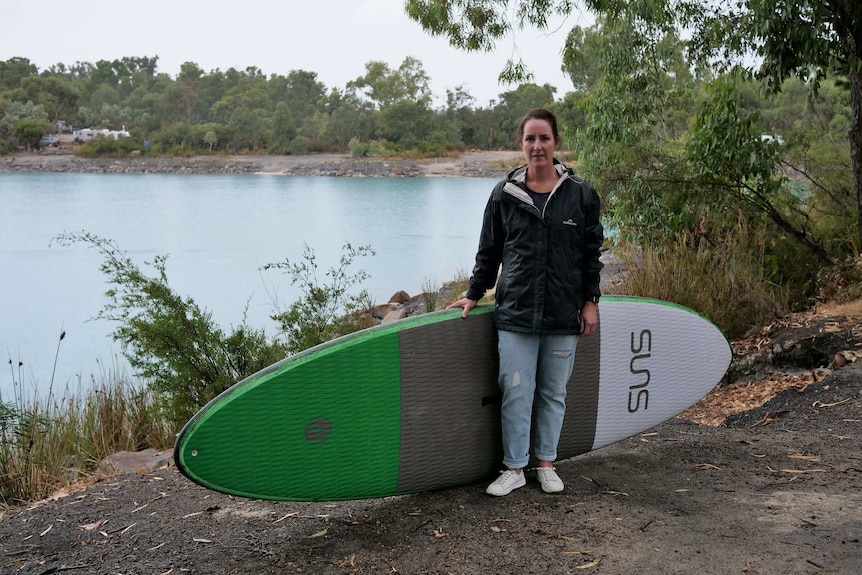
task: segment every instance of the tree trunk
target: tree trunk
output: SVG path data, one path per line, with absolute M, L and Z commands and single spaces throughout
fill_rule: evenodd
M 862 75 L 856 67 L 851 65 L 848 77 L 850 88 L 850 98 L 852 115 L 850 133 L 849 131 L 850 150 L 857 204 L 857 248 L 862 251 Z

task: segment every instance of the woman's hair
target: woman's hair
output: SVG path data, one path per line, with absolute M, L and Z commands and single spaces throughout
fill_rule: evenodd
M 556 118 L 554 114 L 548 110 L 543 108 L 535 108 L 528 111 L 521 121 L 518 128 L 517 139 L 518 146 L 520 146 L 523 138 L 525 124 L 530 120 L 534 119 L 547 121 L 550 124 L 555 141 L 559 143 L 560 139 Z

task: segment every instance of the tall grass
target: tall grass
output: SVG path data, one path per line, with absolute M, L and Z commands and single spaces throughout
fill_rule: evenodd
M 27 399 L 18 394 L 14 402 L 0 403 L 0 504 L 11 505 L 43 498 L 59 488 L 91 475 L 102 459 L 118 451 L 132 451 L 151 447 L 161 449 L 173 445 L 174 427 L 159 413 L 153 393 L 137 386 L 119 369 L 114 368 L 92 377 L 90 389 L 82 394 L 72 396 L 68 391 L 64 397 L 55 399 L 51 390 L 45 400 L 37 398 Z
M 697 311 L 711 320 L 731 339 L 742 337 L 752 328 L 759 327 L 787 311 L 789 304 L 788 290 L 769 281 L 765 242 L 753 235 L 744 223 L 740 222 L 738 226 L 717 241 L 708 241 L 703 237 L 695 238 L 681 234 L 673 241 L 659 249 L 647 250 L 620 247 L 615 253 L 622 261 L 624 271 L 611 289 L 615 293 L 648 297 L 674 302 Z

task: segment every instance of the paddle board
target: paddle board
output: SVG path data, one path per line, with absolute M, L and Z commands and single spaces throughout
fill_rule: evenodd
M 463 320 L 457 310 L 430 313 L 375 327 L 336 339 L 285 359 L 241 381 L 211 401 L 188 422 L 177 437 L 174 454 L 178 469 L 194 482 L 217 491 L 253 498 L 304 501 L 374 498 L 443 488 L 477 482 L 494 474 L 501 466 L 498 364 L 492 305 L 481 305 Z M 558 450 L 559 459 L 567 459 L 640 433 L 687 409 L 715 387 L 728 368 L 733 352 L 719 328 L 689 309 L 662 301 L 622 296 L 604 296 L 599 307 L 599 327 L 595 335 L 580 338 L 568 391 L 566 416 Z

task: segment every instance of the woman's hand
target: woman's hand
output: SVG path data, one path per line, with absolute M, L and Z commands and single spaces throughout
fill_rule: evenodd
M 463 308 L 463 311 L 461 315 L 462 318 L 466 318 L 471 310 L 476 306 L 477 302 L 474 300 L 465 297 L 449 305 L 446 309 Z
M 598 307 L 596 303 L 591 301 L 586 301 L 581 312 L 580 325 L 580 329 L 581 335 L 589 336 L 593 334 L 597 328 L 598 316 Z

